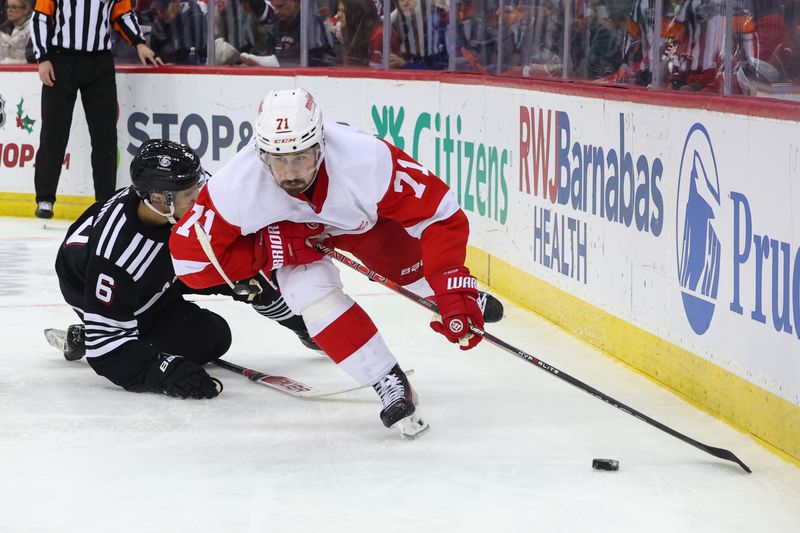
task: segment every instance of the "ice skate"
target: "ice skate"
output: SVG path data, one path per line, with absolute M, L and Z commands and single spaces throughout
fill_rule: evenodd
M 44 334 L 49 344 L 62 352 L 66 360 L 73 361 L 81 359 L 85 354 L 85 328 L 83 324 L 75 324 L 69 326 L 66 331 L 57 329 L 45 329 Z
M 395 365 L 382 379 L 373 386 L 383 402 L 384 407 L 380 414 L 381 420 L 387 429 L 399 424 L 402 437 L 411 440 L 416 439 L 429 430 L 429 424 L 425 422 L 416 408 L 418 399 L 405 374 L 399 366 Z
M 503 304 L 496 298 L 488 293 L 481 291 L 479 291 L 477 302 L 483 316 L 485 323 L 494 323 L 498 322 L 503 318 L 504 312 Z
M 299 331 L 295 331 L 298 338 L 303 345 L 304 346 L 309 349 L 317 352 L 321 354 L 325 355 L 324 351 L 311 337 L 307 330 L 303 330 Z

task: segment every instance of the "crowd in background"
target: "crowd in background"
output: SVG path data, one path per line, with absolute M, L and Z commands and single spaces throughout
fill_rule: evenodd
M 30 39 L 30 26 L 29 22 L 33 12 L 34 0 L 0 0 L 0 64 L 23 63 L 27 62 L 26 51 L 29 47 Z
M 725 92 L 773 95 L 793 94 L 800 81 L 800 0 L 574 0 L 391 0 L 389 13 L 388 68 L 453 70 L 517 76 L 576 79 L 723 93 L 724 78 L 731 80 Z M 384 2 L 380 0 L 216 0 L 214 22 L 215 65 L 301 66 L 301 30 L 306 30 L 308 46 L 307 65 L 381 68 L 384 64 Z M 168 64 L 207 64 L 207 3 L 196 0 L 137 0 L 134 7 L 149 46 Z M 0 0 L 0 63 L 25 62 L 33 0 Z M 113 49 L 117 63 L 136 62 L 135 53 L 121 41 Z M 305 28 L 301 28 L 301 5 L 309 9 Z M 725 68 L 731 69 L 732 76 L 724 76 Z

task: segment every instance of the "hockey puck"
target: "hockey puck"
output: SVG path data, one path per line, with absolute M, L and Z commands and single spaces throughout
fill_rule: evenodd
M 612 459 L 606 459 L 596 458 L 592 460 L 592 468 L 596 470 L 613 471 L 617 471 L 619 468 L 619 461 Z
M 211 377 L 211 379 L 214 383 L 218 394 L 222 392 L 223 390 L 223 385 L 221 381 L 213 377 Z

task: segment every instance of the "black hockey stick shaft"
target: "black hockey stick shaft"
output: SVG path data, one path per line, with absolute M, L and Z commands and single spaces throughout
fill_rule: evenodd
M 734 454 L 726 449 L 709 446 L 687 436 L 636 410 L 524 351 L 517 348 L 489 333 L 471 324 L 470 329 L 473 333 L 481 336 L 492 344 L 517 357 L 537 366 L 541 369 L 634 417 L 717 458 L 734 462 L 749 474 L 752 470 Z M 331 248 L 320 243 L 316 247 L 328 256 L 365 275 L 371 279 L 438 314 L 438 309 L 435 303 L 420 296 Z

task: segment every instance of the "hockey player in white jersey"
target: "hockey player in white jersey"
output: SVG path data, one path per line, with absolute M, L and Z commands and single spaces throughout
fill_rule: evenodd
M 384 403 L 380 418 L 387 428 L 399 423 L 404 436 L 414 438 L 429 428 L 416 409 L 417 397 L 397 361 L 366 312 L 343 292 L 338 270 L 330 259 L 306 244 L 310 237 L 323 234 L 338 248 L 350 251 L 370 268 L 426 297 L 433 297 L 442 316 L 431 324 L 434 330 L 468 350 L 482 339 L 469 333 L 469 322 L 483 328 L 485 312 L 492 322 L 502 318 L 502 305 L 490 296 L 481 293 L 482 309 L 475 279 L 464 265 L 469 228 L 467 219 L 446 184 L 404 152 L 379 138 L 337 123 L 325 122 L 313 97 L 303 89 L 272 91 L 260 104 L 254 139 L 210 179 L 193 208 L 174 228 L 170 243 L 176 274 L 191 288 L 220 284 L 220 274 L 197 239 L 196 226 L 202 226 L 201 239 L 208 235 L 217 264 L 231 280 L 247 279 L 259 272 L 274 272 L 287 305 L 302 315 L 313 339 L 337 365 L 362 385 L 372 385 Z

